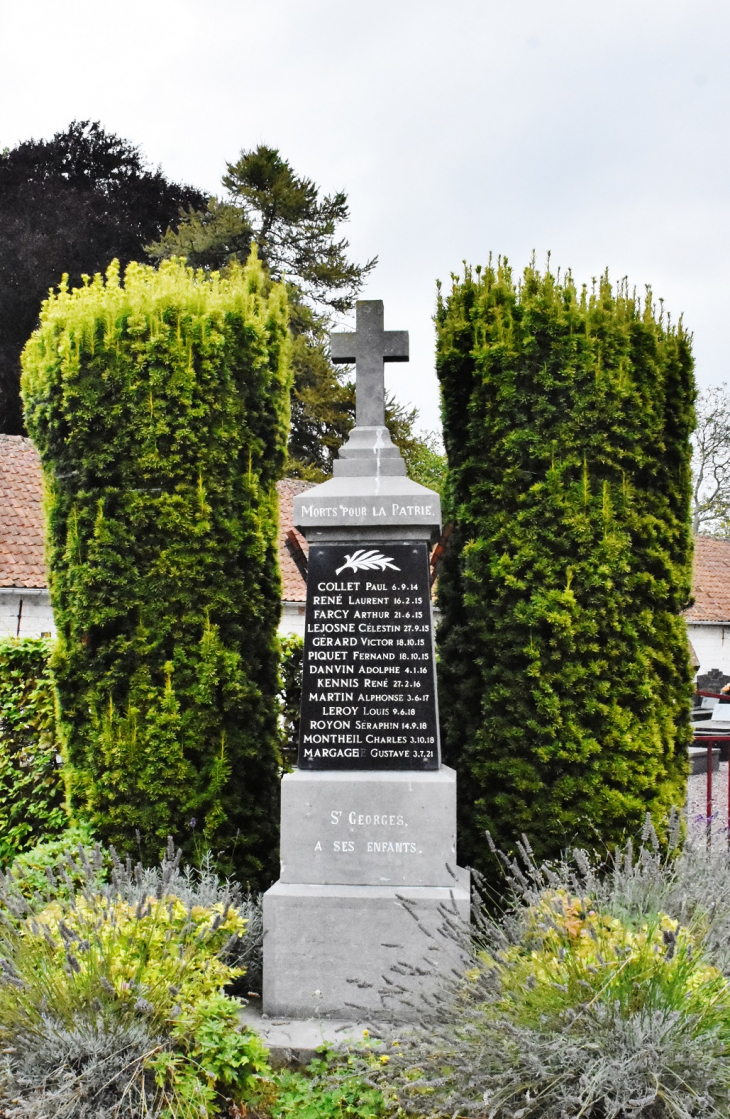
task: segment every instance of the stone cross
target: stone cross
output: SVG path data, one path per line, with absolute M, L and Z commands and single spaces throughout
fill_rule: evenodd
M 385 427 L 384 362 L 409 361 L 409 337 L 407 331 L 384 331 L 384 304 L 380 299 L 356 302 L 356 333 L 334 333 L 330 334 L 331 360 L 336 364 L 356 362 L 356 426 L 361 427 Z

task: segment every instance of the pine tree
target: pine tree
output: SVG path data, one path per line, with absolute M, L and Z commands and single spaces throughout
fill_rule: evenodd
M 346 194 L 323 195 L 314 181 L 299 176 L 277 150 L 261 144 L 228 165 L 222 181 L 225 198 L 210 198 L 206 210 L 191 210 L 175 230 L 170 230 L 147 250 L 155 261 L 183 255 L 191 265 L 209 270 L 224 269 L 233 261 L 246 261 L 253 242 L 273 280 L 286 280 L 291 311 L 293 385 L 287 475 L 317 482 L 331 475 L 333 460 L 355 423 L 354 384 L 348 369 L 334 366 L 329 359 L 328 340 L 333 315 L 351 309 L 365 279 L 376 265 L 377 257 L 360 266 L 348 258 L 348 241 L 338 236 L 338 228 L 350 218 Z M 413 468 L 431 476 L 438 463 L 428 455 L 434 448 L 416 432 L 417 410 L 405 408 L 390 397 L 385 415 L 394 439 Z
M 455 278 L 449 297 L 438 299 L 438 371 L 443 397 L 444 436 L 449 463 L 449 496 L 457 524 L 441 572 L 440 690 L 445 759 L 459 770 L 461 853 L 473 865 L 487 864 L 485 830 L 506 848 L 526 832 L 538 855 L 554 855 L 569 843 L 604 848 L 638 825 L 648 810 L 659 823 L 670 806 L 683 803 L 689 739 L 690 668 L 682 611 L 689 602 L 691 574 L 690 455 L 694 392 L 691 340 L 684 326 L 655 311 L 650 291 L 641 302 L 623 282 L 614 289 L 605 274 L 590 293 L 531 265 L 517 286 L 506 262 Z
M 175 231 L 170 230 L 147 250 L 154 260 L 184 255 L 190 264 L 207 270 L 224 269 L 231 261 L 245 262 L 255 241 L 260 259 L 276 282 L 286 278 L 291 310 L 293 387 L 287 475 L 318 481 L 331 474 L 331 461 L 354 423 L 352 396 L 343 371 L 333 366 L 326 351 L 332 314 L 351 308 L 363 282 L 378 261 L 374 258 L 361 266 L 347 259 L 348 241 L 337 236 L 338 227 L 349 219 L 348 200 L 343 192 L 323 196 L 314 181 L 299 176 L 277 150 L 262 144 L 253 150 L 241 152 L 238 161 L 228 164 L 222 182 L 225 198 L 211 198 L 205 211 L 191 210 Z

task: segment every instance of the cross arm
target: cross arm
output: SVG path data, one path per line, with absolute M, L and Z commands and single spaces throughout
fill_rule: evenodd
M 344 333 L 340 332 L 330 334 L 330 353 L 331 359 L 334 364 L 352 363 L 356 361 L 356 341 L 357 335 L 354 333 Z
M 385 331 L 383 334 L 383 360 L 386 362 L 405 362 L 409 361 L 409 331 Z

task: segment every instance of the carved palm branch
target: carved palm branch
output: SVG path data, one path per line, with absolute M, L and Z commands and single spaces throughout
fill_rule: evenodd
M 397 571 L 401 570 L 392 561 L 392 557 L 386 557 L 376 550 L 361 549 L 345 557 L 346 562 L 334 572 L 338 576 L 343 570 L 350 569 L 354 572 L 362 570 L 380 570 L 391 569 Z

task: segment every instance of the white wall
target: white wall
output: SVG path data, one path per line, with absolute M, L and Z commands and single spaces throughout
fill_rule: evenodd
M 724 675 L 730 675 L 730 624 L 687 622 L 687 633 L 700 663 L 699 674 L 704 674 L 713 669 L 719 669 Z
M 282 612 L 278 632 L 283 635 L 295 634 L 304 639 L 305 627 L 305 603 L 282 602 Z
M 0 636 L 38 637 L 45 633 L 55 637 L 56 631 L 48 591 L 44 589 L 32 589 L 0 588 Z

